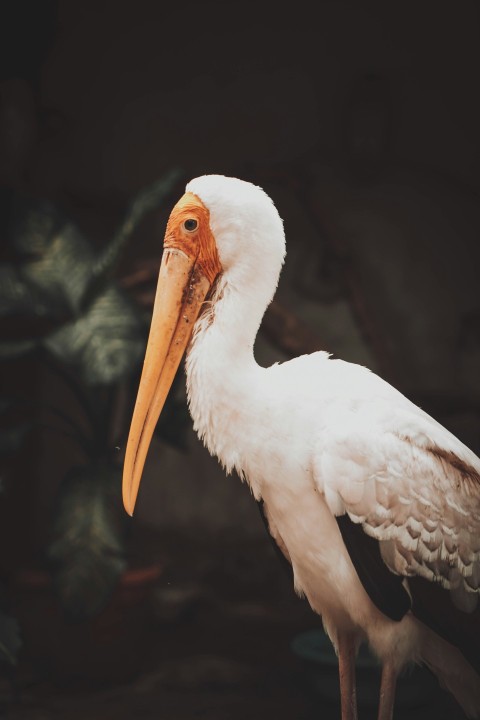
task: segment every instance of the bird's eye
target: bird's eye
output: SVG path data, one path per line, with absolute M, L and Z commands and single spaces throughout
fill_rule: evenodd
M 184 221 L 184 227 L 188 232 L 192 232 L 197 229 L 198 225 L 198 221 L 196 219 L 190 218 Z

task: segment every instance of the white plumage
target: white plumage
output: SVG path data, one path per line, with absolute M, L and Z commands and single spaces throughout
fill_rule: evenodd
M 425 662 L 456 697 L 470 718 L 480 718 L 480 677 L 460 651 L 408 611 L 399 622 L 391 619 L 377 608 L 363 587 L 334 517 L 346 514 L 370 536 L 379 541 L 382 559 L 392 572 L 405 576 L 404 585 L 409 592 L 409 577 L 418 576 L 449 589 L 456 607 L 467 614 L 476 608 L 480 583 L 480 460 L 460 441 L 390 385 L 365 368 L 329 357 L 323 351 L 265 368 L 259 366 L 254 359 L 254 343 L 264 312 L 275 291 L 286 251 L 282 222 L 270 198 L 260 188 L 234 178 L 203 176 L 188 183 L 186 190 L 200 199 L 209 212 L 209 220 L 222 268 L 209 300 L 196 322 L 186 361 L 188 399 L 195 428 L 211 453 L 217 456 L 227 472 L 235 470 L 248 482 L 256 499 L 263 501 L 271 533 L 292 565 L 296 589 L 321 616 L 334 646 L 341 651 L 341 639 L 345 637 L 356 647 L 365 640 L 394 676 L 410 661 Z M 355 717 L 355 711 L 343 703 L 343 718 Z M 383 709 L 382 718 L 390 717 L 391 709 Z

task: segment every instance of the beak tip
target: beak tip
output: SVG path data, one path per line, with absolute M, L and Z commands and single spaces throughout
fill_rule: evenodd
M 130 517 L 132 517 L 134 513 L 135 505 L 135 499 L 133 499 L 129 494 L 128 496 L 124 494 L 123 497 L 123 505 L 126 512 Z
M 124 500 L 123 503 L 123 507 L 125 508 L 125 512 L 132 517 L 133 517 L 133 512 L 135 509 L 135 503 L 130 500 Z

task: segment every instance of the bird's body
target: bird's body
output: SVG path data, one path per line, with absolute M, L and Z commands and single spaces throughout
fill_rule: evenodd
M 190 182 L 186 192 L 209 210 L 208 223 L 218 251 L 220 266 L 208 300 L 197 318 L 187 354 L 186 366 L 189 406 L 197 433 L 229 473 L 234 470 L 248 482 L 256 499 L 262 501 L 270 532 L 292 566 L 296 591 L 305 595 L 314 611 L 318 612 L 341 660 L 342 693 L 354 695 L 350 660 L 361 642 L 367 641 L 386 669 L 384 694 L 389 697 L 378 717 L 391 717 L 395 676 L 410 661 L 425 662 L 453 693 L 470 718 L 480 717 L 480 677 L 470 645 L 466 651 L 450 626 L 445 633 L 432 607 L 433 622 L 417 611 L 417 588 L 409 582 L 418 578 L 449 591 L 454 612 L 467 616 L 475 611 L 480 583 L 480 460 L 454 436 L 385 381 L 365 368 L 317 352 L 263 369 L 254 360 L 254 342 L 263 314 L 275 291 L 284 256 L 284 238 L 281 220 L 269 198 L 259 188 L 232 178 L 206 176 Z M 357 561 L 341 531 L 338 520 L 343 517 L 378 542 L 377 577 L 368 567 L 364 577 Z M 383 575 L 390 575 L 404 601 L 403 610 L 384 597 Z M 343 699 L 343 718 L 355 718 L 354 702 Z

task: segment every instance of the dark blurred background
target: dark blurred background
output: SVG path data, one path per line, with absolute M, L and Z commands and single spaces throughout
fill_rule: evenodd
M 278 560 L 249 491 L 236 477 L 227 477 L 194 436 L 186 410 L 182 372 L 150 453 L 134 520 L 125 518 L 120 503 L 119 471 L 141 365 L 166 219 L 188 178 L 211 172 L 238 176 L 261 185 L 271 195 L 286 223 L 287 259 L 276 299 L 268 310 L 257 341 L 257 359 L 262 365 L 319 348 L 374 369 L 480 453 L 480 304 L 478 288 L 480 209 L 479 5 L 475 0 L 457 2 L 345 0 L 281 4 L 204 2 L 4 0 L 0 6 L 0 360 L 0 459 L 1 465 L 0 528 L 3 613 L 0 617 L 1 715 L 16 720 L 123 718 L 264 718 L 339 717 L 334 660 L 319 635 L 321 623 L 293 593 L 291 579 Z M 451 719 L 462 715 L 430 678 L 418 671 L 402 680 L 396 717 Z M 363 717 L 372 716 L 378 674 L 366 656 L 362 668 Z

